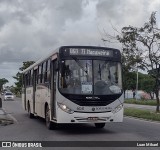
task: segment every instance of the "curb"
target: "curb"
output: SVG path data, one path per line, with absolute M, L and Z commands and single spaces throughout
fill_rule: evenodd
M 141 118 L 130 116 L 128 116 L 124 115 L 125 118 L 136 119 L 136 120 L 145 121 L 153 123 L 157 123 L 160 124 L 160 121 L 149 120 L 147 119 Z

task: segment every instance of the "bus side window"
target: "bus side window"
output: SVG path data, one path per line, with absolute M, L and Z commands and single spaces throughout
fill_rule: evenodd
M 37 81 L 36 81 L 38 85 L 39 75 L 39 67 L 38 67 L 36 76 L 38 77 L 36 77 Z
M 30 84 L 31 85 L 33 85 L 33 68 L 31 71 Z
M 48 61 L 48 59 L 45 63 L 44 61 L 43 68 L 43 78 L 45 84 L 47 81 L 47 67 L 48 63 L 47 65 Z
M 56 82 L 57 70 L 57 60 L 55 60 L 54 65 L 54 69 L 53 74 L 54 72 L 54 88 L 56 91 Z M 69 66 L 68 65 L 68 67 L 69 67 Z
M 40 65 L 39 64 L 38 71 L 38 76 L 37 81 L 38 79 L 38 84 L 41 83 L 42 79 L 42 74 L 41 76 L 42 71 L 40 70 L 42 70 L 42 66 Z
M 27 86 L 30 86 L 30 72 L 29 70 L 27 74 L 26 74 Z
M 51 62 L 49 58 L 47 65 L 46 77 L 46 81 L 49 82 L 50 82 L 50 66 Z
M 29 71 L 28 76 L 28 86 L 32 85 L 31 84 L 31 71 Z
M 43 70 L 44 64 L 42 62 L 41 66 L 41 70 L 40 79 L 40 83 L 44 82 L 43 81 Z
M 28 85 L 28 74 L 25 74 L 25 76 L 26 88 Z
M 27 85 L 30 86 L 32 85 L 32 80 L 33 74 L 33 70 L 30 70 L 27 75 Z

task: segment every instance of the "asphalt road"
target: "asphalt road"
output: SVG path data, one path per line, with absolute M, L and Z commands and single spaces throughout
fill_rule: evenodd
M 92 142 L 99 141 L 154 141 L 160 141 L 160 123 L 154 122 L 144 121 L 142 120 L 125 117 L 123 123 L 107 123 L 104 129 L 97 129 L 91 124 L 65 125 L 61 126 L 56 130 L 49 130 L 46 128 L 44 120 L 39 118 L 29 119 L 27 114 L 22 108 L 20 99 L 16 99 L 15 101 L 3 101 L 3 108 L 9 113 L 17 120 L 14 124 L 6 126 L 0 126 L 0 141 L 11 141 L 9 140 L 16 141 L 94 141 Z M 153 149 L 158 150 L 159 148 L 135 148 L 137 147 L 131 148 L 103 148 L 105 147 L 97 148 L 93 148 L 89 147 L 84 149 L 100 150 L 101 149 L 123 149 L 121 150 L 148 149 L 146 150 Z M 72 148 L 58 148 L 52 147 L 54 148 L 42 148 L 45 149 L 63 149 L 68 150 Z M 75 148 L 75 147 L 71 149 L 83 149 L 79 147 Z

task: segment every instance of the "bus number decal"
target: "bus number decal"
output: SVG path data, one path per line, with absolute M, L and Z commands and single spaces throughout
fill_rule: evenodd
M 81 111 L 79 110 L 84 110 L 84 107 L 79 107 L 81 106 L 77 107 L 77 110 Z

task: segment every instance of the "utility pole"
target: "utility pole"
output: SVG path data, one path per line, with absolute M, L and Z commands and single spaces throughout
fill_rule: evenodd
M 137 75 L 136 88 L 136 101 L 138 98 L 138 63 L 136 63 L 137 69 Z

